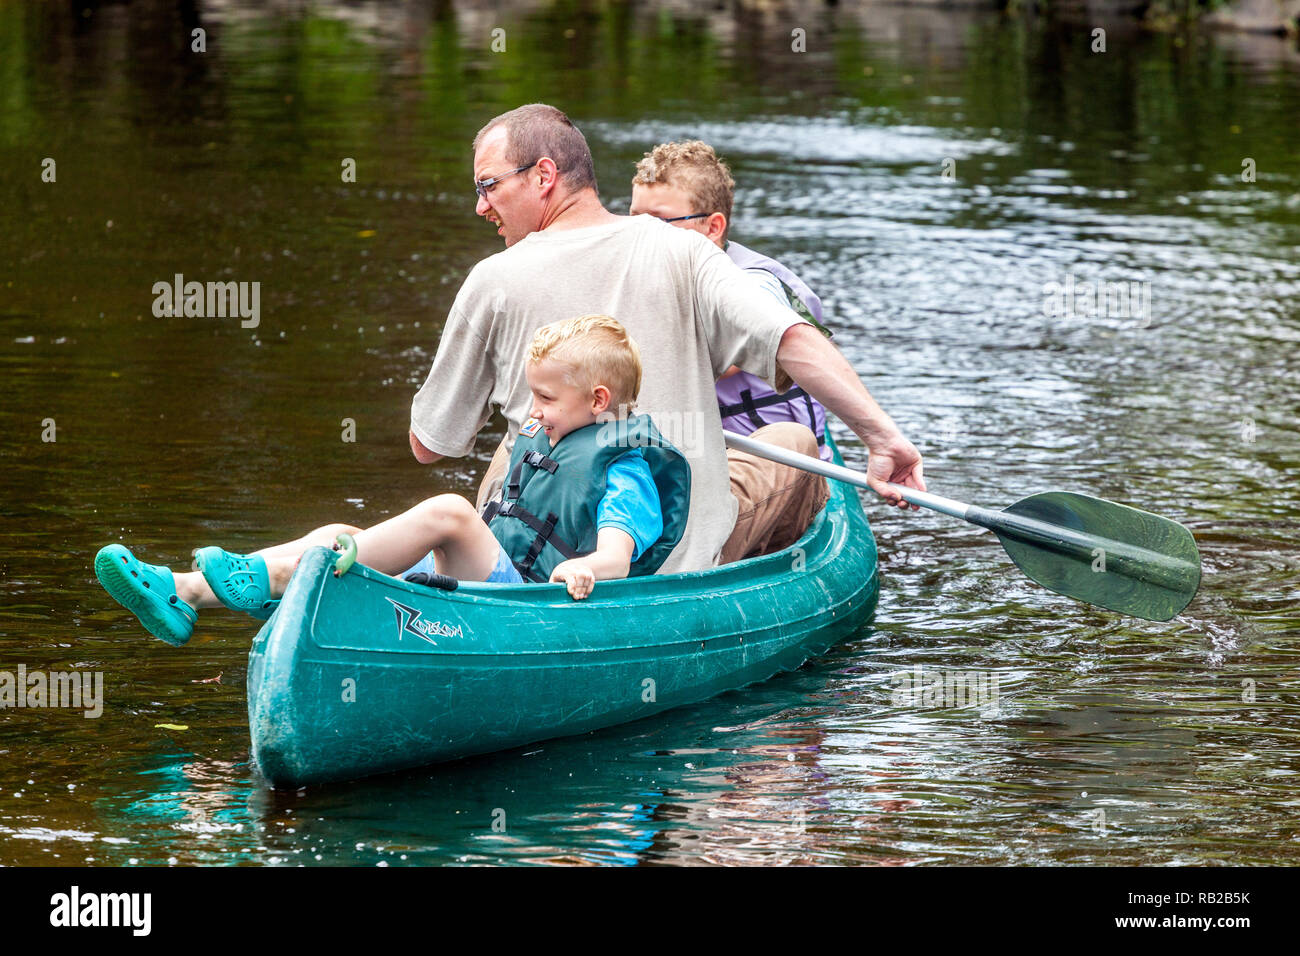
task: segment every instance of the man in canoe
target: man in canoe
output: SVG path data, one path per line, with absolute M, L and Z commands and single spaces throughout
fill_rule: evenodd
M 612 316 L 588 315 L 540 328 L 531 340 L 524 374 L 532 395 L 531 416 L 520 429 L 503 494 L 481 517 L 465 497 L 441 494 L 371 528 L 356 531 L 357 561 L 386 574 L 429 570 L 459 579 L 514 584 L 525 580 L 563 582 L 574 599 L 586 599 L 597 581 L 654 573 L 681 539 L 689 495 L 691 473 L 684 457 L 661 437 L 648 416 L 625 414 L 636 402 L 643 373 L 637 346 Z M 295 541 L 245 556 L 209 546 L 195 551 L 197 571 L 175 574 L 167 567 L 142 564 L 124 545 L 108 545 L 96 555 L 95 573 L 109 594 L 135 614 L 152 634 L 176 646 L 190 638 L 200 609 L 223 605 L 265 619 L 275 610 L 306 547 L 328 544 L 341 526 L 331 524 Z
M 697 231 L 723 250 L 763 290 L 829 335 L 822 323 L 822 306 L 819 298 L 788 266 L 728 239 L 736 185 L 727 166 L 709 145 L 699 140 L 659 144 L 638 162 L 632 185 L 631 215 L 649 214 L 678 227 Z M 792 382 L 778 362 L 775 389 L 755 375 L 733 366 L 717 381 L 716 389 L 723 429 L 781 445 L 781 431 L 770 427 L 778 423 L 796 422 L 813 433 L 820 458 L 831 461 L 830 447 L 825 440 L 825 411 L 821 404 Z M 745 477 L 755 468 L 776 467 L 761 458 L 739 469 L 742 453 L 729 449 L 732 491 L 740 501 L 753 500 L 743 487 Z
M 888 481 L 924 490 L 921 456 L 863 386 L 853 369 L 817 329 L 761 291 L 719 248 L 694 231 L 675 229 L 651 217 L 616 216 L 600 205 L 590 151 L 583 136 L 562 112 L 544 104 L 529 104 L 494 118 L 475 136 L 473 173 L 479 200 L 475 211 L 494 225 L 508 248 L 476 264 L 454 299 L 428 379 L 413 400 L 410 441 L 415 458 L 425 463 L 466 455 L 497 405 L 508 420 L 507 449 L 527 415 L 528 388 L 516 369 L 534 329 L 564 315 L 596 311 L 618 316 L 641 346 L 645 371 L 641 403 L 665 434 L 691 461 L 692 485 L 690 512 L 683 539 L 661 569 L 666 572 L 708 568 L 727 555 L 744 555 L 789 545 L 772 534 L 773 525 L 805 529 L 818 508 L 820 480 L 790 468 L 767 469 L 768 485 L 750 488 L 749 520 L 738 525 L 740 506 L 732 491 L 713 383 L 733 365 L 774 382 L 778 360 L 792 380 L 843 420 L 868 446 L 870 486 L 893 504 L 907 506 Z

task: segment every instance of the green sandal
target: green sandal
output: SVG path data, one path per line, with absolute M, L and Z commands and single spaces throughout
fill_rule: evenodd
M 232 610 L 241 611 L 261 620 L 268 619 L 279 606 L 280 600 L 270 596 L 269 573 L 265 559 L 257 555 L 243 555 L 227 552 L 217 546 L 198 548 L 194 553 L 195 564 L 221 603 Z
M 192 635 L 197 618 L 197 612 L 177 596 L 173 574 L 168 567 L 143 564 L 122 545 L 114 544 L 102 548 L 95 557 L 96 578 L 117 602 L 136 615 L 149 633 L 174 646 L 184 645 Z

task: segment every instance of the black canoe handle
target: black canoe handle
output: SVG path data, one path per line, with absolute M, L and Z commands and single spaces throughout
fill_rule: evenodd
M 439 573 L 431 573 L 419 572 L 410 575 L 405 578 L 407 582 L 419 585 L 434 587 L 442 590 L 453 591 L 458 588 L 458 579 Z

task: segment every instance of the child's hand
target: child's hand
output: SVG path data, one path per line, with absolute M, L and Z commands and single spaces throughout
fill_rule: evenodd
M 571 559 L 556 566 L 549 580 L 553 583 L 564 582 L 571 597 L 576 600 L 585 599 L 592 591 L 595 581 L 595 575 L 591 567 L 577 559 Z

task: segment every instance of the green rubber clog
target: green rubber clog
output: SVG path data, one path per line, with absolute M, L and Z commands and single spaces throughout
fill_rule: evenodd
M 270 596 L 269 574 L 265 559 L 257 555 L 241 555 L 225 551 L 219 547 L 211 546 L 198 549 L 194 552 L 195 566 L 200 571 L 220 602 L 228 608 L 246 613 L 260 620 L 268 619 L 281 602 Z
M 145 628 L 156 637 L 174 646 L 184 645 L 191 637 L 198 613 L 177 596 L 173 573 L 167 567 L 144 564 L 137 559 L 123 545 L 113 544 L 103 548 L 97 553 L 94 564 L 96 577 L 107 591 L 117 602 L 137 616 Z

